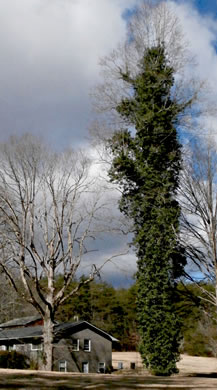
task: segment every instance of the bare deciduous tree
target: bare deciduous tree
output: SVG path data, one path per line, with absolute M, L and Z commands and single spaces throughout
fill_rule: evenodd
M 100 61 L 102 77 L 102 82 L 92 90 L 93 105 L 98 115 L 97 119 L 92 125 L 90 131 L 96 141 L 103 145 L 106 139 L 110 137 L 112 133 L 127 125 L 118 113 L 116 109 L 121 100 L 132 96 L 132 91 L 127 80 L 123 75 L 127 75 L 133 78 L 141 71 L 142 63 L 145 53 L 148 48 L 155 47 L 159 45 L 163 45 L 170 64 L 174 71 L 175 77 L 175 82 L 172 91 L 172 99 L 178 103 L 184 105 L 185 109 L 179 119 L 179 124 L 192 129 L 192 110 L 196 109 L 198 115 L 210 113 L 212 105 L 206 103 L 208 93 L 207 84 L 196 76 L 196 61 L 191 54 L 190 45 L 185 39 L 180 22 L 174 11 L 172 5 L 164 1 L 156 1 L 144 0 L 136 10 L 129 22 L 126 39 L 124 43 L 120 43 L 118 47 Z
M 182 219 L 181 223 L 182 231 L 182 238 L 186 251 L 188 257 L 195 270 L 199 273 L 198 277 L 200 281 L 198 284 L 201 290 L 201 298 L 217 308 L 217 151 L 214 139 L 210 137 L 206 140 L 202 139 L 194 143 L 191 151 L 190 156 L 186 162 L 181 179 L 180 192 L 180 200 L 182 208 Z M 205 289 L 201 281 L 212 284 L 215 292 Z M 190 271 L 188 277 L 196 284 L 196 279 Z
M 0 145 L 0 219 L 1 267 L 17 293 L 22 295 L 25 300 L 36 308 L 43 318 L 44 322 L 44 369 L 52 370 L 52 351 L 54 320 L 56 309 L 71 296 L 77 293 L 82 285 L 90 282 L 99 273 L 102 266 L 89 265 L 87 255 L 94 248 L 90 246 L 91 240 L 95 240 L 99 234 L 112 229 L 111 214 L 111 207 L 108 214 L 107 206 L 96 187 L 93 176 L 89 175 L 90 160 L 81 153 L 69 150 L 63 153 L 54 153 L 47 148 L 38 140 L 29 135 L 18 138 L 11 138 L 10 142 Z M 75 278 L 84 260 L 89 272 L 74 288 L 70 290 L 71 281 Z M 57 289 L 55 281 L 59 273 L 64 275 L 62 286 Z M 19 275 L 20 283 L 14 276 L 14 272 Z M 104 223 L 107 215 L 108 224 Z M 108 257 L 104 263 L 109 261 Z
M 16 292 L 12 286 L 11 286 L 6 278 L 4 273 L 0 273 L 0 298 L 1 296 L 0 303 L 0 323 L 2 323 L 11 320 L 12 318 L 19 317 L 23 317 L 27 316 L 34 315 L 36 312 L 33 306 L 27 303 L 24 305 L 23 299 Z M 14 278 L 16 278 L 16 275 L 14 275 Z M 16 282 L 19 284 L 19 281 Z
M 201 334 L 205 340 L 207 346 L 212 355 L 212 356 L 217 357 L 217 336 L 216 321 L 213 321 L 213 318 L 209 315 L 206 314 L 208 313 L 203 313 L 202 317 L 198 324 L 198 329 Z

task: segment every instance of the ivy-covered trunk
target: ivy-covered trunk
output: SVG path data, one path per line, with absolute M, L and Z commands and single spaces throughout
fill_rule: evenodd
M 132 76 L 128 73 L 121 73 L 122 79 L 129 84 L 130 97 L 122 100 L 116 109 L 123 119 L 124 124 L 122 130 L 115 133 L 111 140 L 109 145 L 113 155 L 113 162 L 110 172 L 111 180 L 118 183 L 122 188 L 122 196 L 120 202 L 120 210 L 133 221 L 134 231 L 134 244 L 138 259 L 138 271 L 137 275 L 138 291 L 138 316 L 141 341 L 141 353 L 145 364 L 154 374 L 169 375 L 177 371 L 176 362 L 179 357 L 179 348 L 180 328 L 174 305 L 176 298 L 176 278 L 182 275 L 185 262 L 184 252 L 178 241 L 180 209 L 179 205 L 175 198 L 179 180 L 179 173 L 181 165 L 181 149 L 178 139 L 176 128 L 178 118 L 188 104 L 184 105 L 176 102 L 171 96 L 174 85 L 173 70 L 167 60 L 163 44 L 146 50 L 143 61 L 140 65 L 140 71 L 136 76 Z
M 176 299 L 176 287 L 174 279 L 174 263 L 182 258 L 178 250 L 175 234 L 173 230 L 175 221 L 179 212 L 171 203 L 171 208 L 156 203 L 153 206 L 153 219 L 148 221 L 149 229 L 146 233 L 143 244 L 145 247 L 145 253 L 139 258 L 138 263 L 137 281 L 138 285 L 138 297 L 137 301 L 139 326 L 141 340 L 140 351 L 146 366 L 153 374 L 160 375 L 169 375 L 176 372 L 176 363 L 179 358 L 180 324 L 177 316 L 175 307 Z M 169 201 L 166 205 L 169 206 Z

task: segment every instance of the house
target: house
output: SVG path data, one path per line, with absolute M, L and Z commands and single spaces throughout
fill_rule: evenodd
M 54 328 L 53 361 L 53 371 L 94 373 L 107 372 L 111 369 L 112 361 L 112 344 L 119 341 L 107 333 L 91 324 L 86 321 L 78 321 L 71 323 L 56 323 Z M 43 323 L 40 316 L 33 316 L 16 319 L 0 324 L 0 350 L 15 350 L 24 354 L 40 369 L 42 365 L 43 351 Z

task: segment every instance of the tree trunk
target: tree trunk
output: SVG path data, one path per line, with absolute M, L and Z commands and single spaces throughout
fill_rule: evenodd
M 44 323 L 43 334 L 44 343 L 43 348 L 44 346 L 43 362 L 43 366 L 42 368 L 47 371 L 52 371 L 53 367 L 53 342 L 54 334 L 53 336 L 54 328 L 54 324 L 51 318 L 50 317 L 50 313 L 46 313 L 46 315 L 44 319 Z
M 215 299 L 216 311 L 217 313 L 217 265 L 215 265 Z

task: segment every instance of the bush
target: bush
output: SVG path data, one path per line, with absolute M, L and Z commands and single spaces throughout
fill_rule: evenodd
M 10 351 L 12 352 L 6 351 L 0 351 L 0 367 L 3 368 L 21 369 L 25 369 L 29 367 L 28 360 L 28 358 L 24 355 L 15 351 Z

